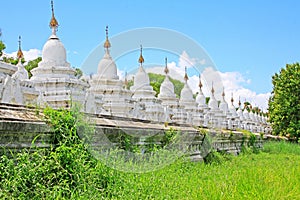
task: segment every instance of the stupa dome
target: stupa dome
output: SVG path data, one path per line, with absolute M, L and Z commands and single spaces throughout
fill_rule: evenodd
M 110 57 L 109 49 L 111 46 L 111 45 L 108 38 L 108 26 L 106 26 L 106 40 L 104 44 L 105 52 L 105 53 L 102 59 L 99 61 L 98 66 L 98 76 L 102 79 L 119 79 L 119 77 L 117 75 L 117 67 L 111 56 Z
M 181 92 L 181 98 L 179 99 L 184 100 L 188 100 L 193 99 L 193 95 L 192 91 L 189 87 L 187 83 L 188 82 L 186 82 Z
M 117 67 L 115 63 L 110 55 L 108 51 L 107 50 L 103 57 L 100 61 L 98 65 L 98 72 L 97 72 L 100 78 L 109 79 L 118 79 L 119 77 L 117 75 Z
M 185 82 L 183 89 L 181 91 L 180 100 L 183 101 L 189 100 L 193 100 L 193 95 L 192 91 L 188 85 L 187 81 L 188 81 L 187 69 L 185 66 L 185 74 L 184 78 Z
M 57 66 L 58 65 L 65 65 L 66 61 L 66 50 L 63 44 L 56 35 L 51 35 L 47 42 L 45 44 L 42 51 L 42 61 L 45 62 L 55 62 Z
M 174 97 L 177 96 L 174 93 L 174 86 L 173 84 L 169 79 L 168 75 L 167 75 L 164 80 L 162 84 L 161 83 L 160 92 L 159 96 Z

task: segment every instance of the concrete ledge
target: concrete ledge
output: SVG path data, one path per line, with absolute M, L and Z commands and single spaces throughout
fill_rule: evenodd
M 90 119 L 95 125 L 96 132 L 92 141 L 93 145 L 104 145 L 108 142 L 115 146 L 121 144 L 122 135 L 129 135 L 132 140 L 132 144 L 139 145 L 145 145 L 153 143 L 157 145 L 162 145 L 162 139 L 167 131 L 171 129 L 180 131 L 178 133 L 182 140 L 180 145 L 184 146 L 188 148 L 187 152 L 193 161 L 201 161 L 206 154 L 213 149 L 217 151 L 222 151 L 238 155 L 241 150 L 243 145 L 249 141 L 249 137 L 239 132 L 220 131 L 207 129 L 198 129 L 187 125 L 169 124 L 166 127 L 164 123 L 150 122 L 150 121 L 100 115 L 89 115 Z M 41 112 L 33 107 L 29 107 L 10 104 L 0 104 L 0 153 L 6 152 L 11 150 L 15 151 L 25 148 L 49 148 L 53 143 L 53 133 L 51 129 L 42 119 L 42 114 L 36 115 Z M 255 144 L 256 147 L 261 148 L 263 144 L 263 139 L 257 133 Z

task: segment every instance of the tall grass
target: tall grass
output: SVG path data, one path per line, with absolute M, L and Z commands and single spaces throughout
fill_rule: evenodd
M 300 199 L 299 185 L 300 181 L 300 147 L 294 144 L 279 142 L 270 142 L 265 144 L 263 151 L 257 154 L 244 153 L 236 157 L 230 156 L 221 159 L 217 153 L 217 162 L 210 162 L 210 164 L 188 162 L 184 159 L 179 159 L 164 168 L 155 171 L 144 173 L 126 173 L 115 170 L 106 166 L 91 155 L 84 144 L 75 135 L 79 119 L 74 112 L 56 113 L 50 109 L 48 114 L 49 123 L 53 125 L 56 135 L 62 131 L 63 135 L 57 135 L 56 139 L 58 145 L 49 150 L 40 149 L 32 153 L 25 151 L 13 155 L 12 159 L 3 154 L 0 159 L 0 199 L 7 199 Z M 59 123 L 70 123 L 68 126 Z
M 289 154 L 300 155 L 300 145 L 297 143 L 293 143 L 286 141 L 283 141 L 279 142 L 268 142 L 264 144 L 264 152 L 267 152 L 273 154 Z

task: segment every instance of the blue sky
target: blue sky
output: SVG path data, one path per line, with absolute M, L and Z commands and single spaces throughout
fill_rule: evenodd
M 244 86 L 258 94 L 270 92 L 272 88 L 271 81 L 271 76 L 278 71 L 288 63 L 298 62 L 300 58 L 300 41 L 299 37 L 300 27 L 299 13 L 300 1 L 294 0 L 281 1 L 277 0 L 272 1 L 268 0 L 261 1 L 257 0 L 245 1 L 238 0 L 216 1 L 212 0 L 202 1 L 182 1 L 160 0 L 143 1 L 139 0 L 123 1 L 94 1 L 90 0 L 82 1 L 70 1 L 54 0 L 55 15 L 60 25 L 57 34 L 65 46 L 68 52 L 68 61 L 74 66 L 80 67 L 91 51 L 104 40 L 104 29 L 107 24 L 110 28 L 110 35 L 112 36 L 131 29 L 147 27 L 158 27 L 170 29 L 180 32 L 194 40 L 204 48 L 214 62 L 218 70 L 222 72 L 239 72 L 246 81 Z M 22 50 L 36 49 L 40 50 L 51 33 L 48 25 L 51 15 L 50 0 L 6 0 L 1 2 L 0 25 L 3 34 L 1 38 L 7 46 L 6 53 L 16 52 L 18 35 L 22 35 Z M 132 62 L 136 64 L 136 59 Z M 113 47 L 117 45 L 112 43 Z

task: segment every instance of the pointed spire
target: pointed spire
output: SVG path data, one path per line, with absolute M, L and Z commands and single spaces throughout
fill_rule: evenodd
M 213 95 L 215 91 L 213 86 L 213 82 L 212 83 L 212 87 L 211 92 Z
M 241 106 L 240 95 L 239 97 L 239 103 L 238 101 L 239 108 Z
M 110 42 L 108 38 L 108 27 L 107 25 L 105 30 L 106 32 L 106 40 L 104 44 L 104 49 L 105 47 L 108 52 L 108 50 L 111 46 Z
M 224 86 L 223 89 L 222 96 L 224 100 L 225 96 Z
M 185 73 L 184 80 L 187 82 L 189 78 L 188 79 L 187 71 L 187 67 L 185 67 Z
M 164 71 L 166 75 L 169 73 L 169 70 L 167 66 L 167 56 L 165 59 L 165 67 Z
M 52 16 L 49 24 L 50 28 L 55 29 L 54 34 L 57 33 L 55 32 L 57 28 L 59 25 L 54 15 L 54 11 L 53 0 L 51 0 L 51 4 Z
M 19 47 L 17 54 L 17 58 L 19 59 L 19 62 L 23 57 L 23 53 L 21 49 L 21 36 L 19 36 L 19 41 L 18 39 Z
M 201 79 L 201 75 L 199 73 L 199 85 L 198 85 L 201 91 L 203 85 L 202 84 Z
M 138 61 L 142 67 L 142 63 L 144 63 L 144 59 L 142 55 L 142 45 L 140 45 L 140 56 L 138 60 Z
M 234 101 L 233 97 L 233 93 L 231 93 L 231 100 L 232 106 Z

